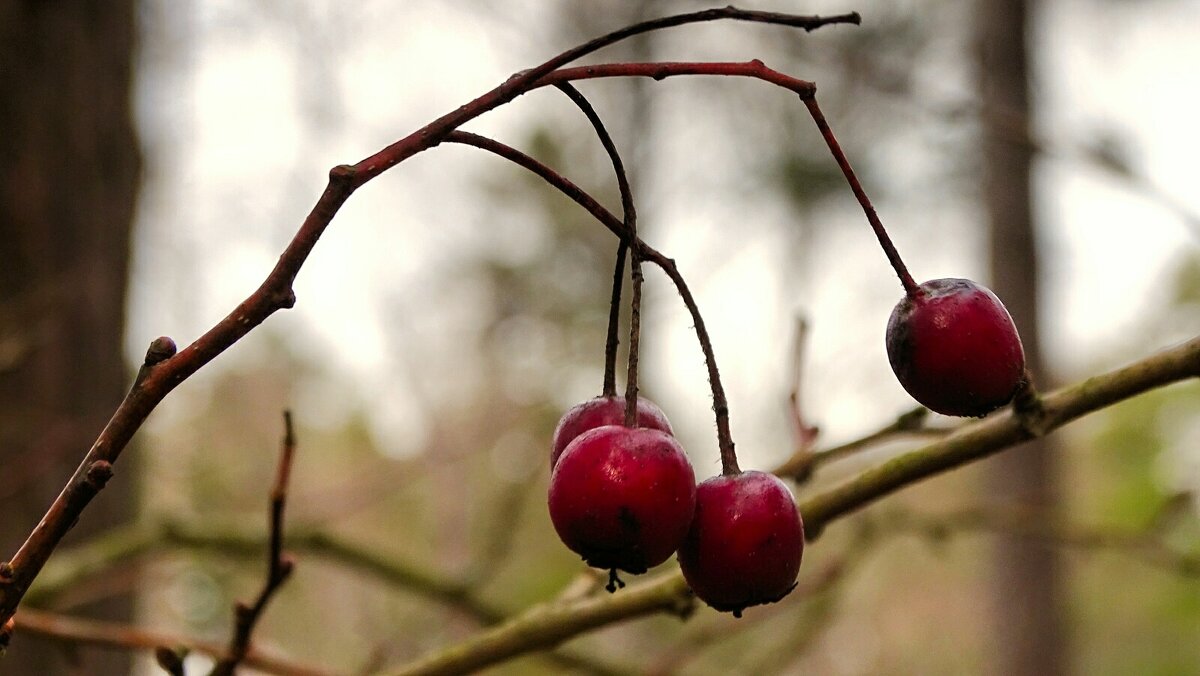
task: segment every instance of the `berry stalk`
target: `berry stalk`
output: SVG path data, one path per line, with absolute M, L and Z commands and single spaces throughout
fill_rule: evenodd
M 614 269 L 605 351 L 604 378 L 602 392 L 602 396 L 616 396 L 616 362 L 619 339 L 619 319 L 624 271 L 628 246 L 623 239 L 618 247 Z
M 595 200 L 592 196 L 558 172 L 526 154 L 499 141 L 468 132 L 454 131 L 447 135 L 445 142 L 465 144 L 493 153 L 534 173 L 585 209 L 607 228 L 623 240 L 631 239 L 640 259 L 656 264 L 671 279 L 691 316 L 705 360 L 712 393 L 719 448 L 724 475 L 732 475 L 741 473 L 737 460 L 730 429 L 728 404 L 721 380 L 710 338 L 695 300 L 674 261 L 638 238 L 629 238 L 622 222 Z
M 741 469 L 738 463 L 730 429 L 728 404 L 721 380 L 710 338 L 703 319 L 689 288 L 673 260 L 653 249 L 636 239 L 638 249 L 645 259 L 655 263 L 673 282 L 692 318 L 698 340 L 705 358 L 713 400 L 713 404 L 718 436 L 718 444 L 722 465 L 722 474 L 727 476 L 741 474 Z
M 643 279 L 640 256 L 636 248 L 631 253 L 630 265 L 631 269 L 631 310 L 627 381 L 625 415 L 625 426 L 630 427 L 637 427 L 638 371 L 639 364 L 641 287 Z M 630 218 L 631 212 L 626 212 L 626 223 L 630 239 L 636 239 L 636 218 Z
M 590 101 L 569 82 L 559 82 L 554 86 L 565 94 L 583 113 L 595 131 L 612 164 L 621 196 L 623 221 L 628 238 L 622 238 L 618 248 L 614 273 L 605 354 L 605 369 L 602 395 L 607 396 L 616 396 L 615 374 L 620 305 L 625 257 L 631 241 L 636 240 L 636 209 L 629 180 L 622 159 L 610 134 Z M 639 320 L 641 275 L 639 261 L 635 251 L 631 261 L 631 276 L 633 283 L 630 359 L 625 422 L 628 427 L 635 427 L 637 416 L 637 386 L 636 377 L 638 324 Z
M 915 298 L 921 294 L 919 287 L 907 269 L 878 216 L 870 200 L 862 186 L 822 112 L 814 96 L 810 94 L 802 99 L 855 196 L 859 202 L 884 252 L 910 298 Z

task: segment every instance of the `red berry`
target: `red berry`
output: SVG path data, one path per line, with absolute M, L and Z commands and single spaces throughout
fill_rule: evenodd
M 905 297 L 893 310 L 887 327 L 886 342 L 890 363 L 902 386 L 921 404 L 938 413 L 956 416 L 982 416 L 1010 402 L 1024 381 L 1025 361 L 1021 340 L 1012 319 L 999 299 L 988 289 L 968 280 L 948 278 L 928 281 L 920 285 L 918 295 Z
M 779 601 L 794 588 L 801 562 L 804 544 L 803 524 L 793 496 L 784 483 L 772 474 L 754 471 L 733 475 L 712 477 L 697 487 L 696 510 L 690 530 L 678 553 L 678 559 L 684 576 L 695 595 L 716 610 L 733 612 L 738 617 L 744 608 Z
M 695 505 L 696 494 L 695 477 L 689 461 L 675 438 L 661 430 L 608 425 L 584 432 L 568 445 L 552 472 L 548 502 L 551 519 L 562 541 L 593 567 L 639 573 L 663 562 L 676 550 L 688 531 Z
M 556 462 L 570 442 L 585 431 L 605 425 L 620 425 L 624 424 L 626 403 L 624 397 L 612 396 L 600 396 L 576 405 L 564 414 L 557 425 L 553 437 L 551 468 L 555 466 Z M 673 431 L 665 415 L 659 407 L 648 399 L 637 397 L 637 426 L 661 430 L 672 435 Z

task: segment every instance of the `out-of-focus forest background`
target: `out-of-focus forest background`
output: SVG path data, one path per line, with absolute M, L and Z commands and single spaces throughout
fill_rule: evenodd
M 614 238 L 575 206 L 520 170 L 467 147 L 439 147 L 402 164 L 351 198 L 296 281 L 297 308 L 276 316 L 182 386 L 155 412 L 95 507 L 114 512 L 112 527 L 90 511 L 27 600 L 31 607 L 109 612 L 141 626 L 225 641 L 233 602 L 257 591 L 282 409 L 294 411 L 300 442 L 288 515 L 299 566 L 256 632 L 257 646 L 344 673 L 362 673 L 415 658 L 562 591 L 583 567 L 555 536 L 545 509 L 550 431 L 565 408 L 599 393 Z M 60 193 L 117 173 L 139 197 L 126 241 L 120 206 L 82 208 L 104 217 L 63 262 L 42 256 L 71 237 L 39 224 L 72 216 L 21 206 L 0 222 L 0 391 L 5 403 L 0 494 L 3 546 L 14 549 L 76 464 L 132 375 L 61 410 L 52 406 L 118 363 L 119 326 L 107 354 L 61 357 L 92 332 L 41 313 L 82 302 L 65 316 L 124 319 L 124 359 L 135 365 L 154 335 L 189 343 L 259 284 L 323 187 L 329 166 L 360 159 L 521 70 L 572 45 L 636 20 L 708 6 L 697 2 L 214 2 L 138 0 L 114 27 L 83 15 L 68 35 L 133 36 L 127 97 L 141 159 L 98 147 L 47 185 L 8 180 L 9 198 Z M 1200 6 L 1190 1 L 1048 0 L 1027 2 L 1028 112 L 1013 107 L 993 54 L 1024 43 L 997 17 L 1025 2 L 756 3 L 754 8 L 811 13 L 862 12 L 864 25 L 803 32 L 720 22 L 648 35 L 604 51 L 588 60 L 759 60 L 817 84 L 820 102 L 916 278 L 962 276 L 992 284 L 1012 309 L 1031 352 L 1039 343 L 1043 386 L 1081 379 L 1200 333 L 1200 200 L 1193 186 L 1199 112 Z M 1053 457 L 1030 484 L 993 460 L 920 484 L 833 526 L 806 553 L 797 594 L 736 620 L 701 607 L 687 622 L 662 616 L 623 623 L 498 667 L 494 673 L 869 674 L 1062 673 L 1200 675 L 1200 387 L 1195 382 L 1156 391 L 1089 417 L 1052 436 L 1053 450 L 1013 455 L 1022 467 Z M 678 261 L 708 323 L 731 402 L 733 431 L 745 469 L 773 467 L 796 447 L 788 410 L 796 315 L 808 321 L 800 400 L 824 447 L 867 434 L 913 407 L 885 362 L 883 325 L 902 291 L 808 116 L 794 97 L 756 81 L 683 78 L 582 83 L 621 147 L 635 187 L 641 236 Z M 682 304 L 663 276 L 648 269 L 643 309 L 642 390 L 663 406 L 701 479 L 719 470 L 702 358 Z M 524 149 L 617 206 L 612 170 L 586 122 L 559 92 L 538 90 L 467 126 Z M 148 654 L 98 667 L 97 652 L 18 634 L 0 673 L 159 673 Z M 1034 258 L 1011 244 L 1004 214 L 1027 208 L 1007 190 L 988 139 L 1028 160 Z M 822 471 L 802 492 L 815 491 L 918 442 L 905 437 Z M 87 57 L 43 82 L 51 91 L 95 87 L 101 61 Z M 31 39 L 27 3 L 0 2 L 0 35 Z M 88 298 L 93 280 L 128 266 L 128 287 L 112 306 Z M 37 354 L 60 378 L 30 397 L 24 355 Z M 0 75 L 21 63 L 69 64 L 51 50 L 2 53 Z M 15 75 L 4 82 L 0 123 L 33 91 Z M 65 121 L 97 108 L 102 93 L 57 104 Z M 102 243 L 129 241 L 127 262 L 98 264 Z M 110 562 L 59 588 L 85 554 Z M 63 136 L 48 122 L 15 127 L 24 139 Z M 114 131 L 62 122 L 81 138 L 116 138 Z M 8 159 L 4 176 L 32 176 L 29 164 Z M 1 142 L 19 160 L 39 145 Z

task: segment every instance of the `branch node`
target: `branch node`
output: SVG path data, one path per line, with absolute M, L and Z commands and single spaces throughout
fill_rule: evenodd
M 297 300 L 295 292 L 291 287 L 283 290 L 279 291 L 272 295 L 272 301 L 275 306 L 281 309 L 290 309 L 294 307 Z
M 329 173 L 329 180 L 331 184 L 342 186 L 353 183 L 358 171 L 353 165 L 341 164 L 332 168 Z
M 11 562 L 5 561 L 0 563 L 0 585 L 10 585 L 14 580 L 14 572 Z
M 97 492 L 103 489 L 107 482 L 113 475 L 113 467 L 110 461 L 102 460 L 97 460 L 90 465 L 85 476 L 85 481 L 88 486 Z
M 795 453 L 793 458 L 789 463 L 787 474 L 798 484 L 804 483 L 811 479 L 815 469 L 816 464 L 815 460 L 817 455 L 810 447 L 799 447 Z
M 1012 402 L 1012 409 L 1022 428 L 1034 438 L 1042 437 L 1049 431 L 1048 418 L 1040 395 L 1034 383 L 1031 372 L 1027 369 L 1024 374 L 1023 380 Z
M 898 416 L 894 427 L 895 431 L 900 432 L 917 431 L 923 429 L 930 411 L 924 407 L 919 407 Z
M 176 354 L 177 350 L 176 344 L 170 337 L 164 336 L 160 336 L 152 341 L 147 350 L 144 360 L 144 366 L 151 367 L 156 365 L 170 358 Z
M 287 579 L 294 571 L 295 567 L 295 559 L 290 555 L 282 554 L 277 564 L 276 579 L 281 583 Z

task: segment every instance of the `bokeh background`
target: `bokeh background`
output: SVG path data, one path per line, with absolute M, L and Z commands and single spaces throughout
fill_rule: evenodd
M 250 542 L 262 538 L 283 408 L 294 411 L 300 442 L 288 515 L 290 528 L 380 557 L 390 569 L 356 564 L 309 546 L 256 634 L 258 646 L 343 673 L 371 673 L 469 636 L 487 622 L 556 596 L 583 568 L 555 537 L 544 507 L 549 436 L 561 411 L 599 392 L 614 238 L 573 204 L 518 169 L 468 147 L 442 146 L 413 158 L 356 192 L 322 239 L 296 282 L 297 307 L 277 315 L 182 386 L 155 412 L 100 501 L 127 501 L 125 524 L 95 534 L 156 532 L 156 543 L 30 601 L 66 613 L 111 598 L 132 598 L 132 623 L 215 640 L 229 635 L 232 602 L 256 593 L 263 564 Z M 819 100 L 916 278 L 960 276 L 991 284 L 997 258 L 1035 278 L 1042 385 L 1066 384 L 1200 334 L 1200 200 L 1194 183 L 1200 112 L 1200 4 L 1187 0 L 1046 0 L 1028 3 L 1029 109 L 1005 127 L 1031 156 L 1036 259 L 997 247 L 982 181 L 989 171 L 981 139 L 995 122 L 980 94 L 990 74 L 977 57 L 988 3 L 860 1 L 746 6 L 809 13 L 862 12 L 864 25 L 813 32 L 722 22 L 649 34 L 587 60 L 763 60 L 771 67 L 818 83 Z M 1200 387 L 1191 383 L 1160 390 L 1092 416 L 1053 436 L 1053 463 L 1035 500 L 997 480 L 991 461 L 926 482 L 833 526 L 807 553 L 798 594 L 737 621 L 702 608 L 687 622 L 665 617 L 629 621 L 497 668 L 494 673 L 877 674 L 1069 673 L 1200 675 Z M 155 335 L 189 343 L 258 286 L 324 186 L 329 166 L 356 161 L 565 47 L 640 19 L 707 6 L 696 2 L 391 2 L 138 0 L 129 18 L 136 37 L 129 98 L 142 157 L 124 316 L 124 359 L 135 365 Z M 762 82 L 707 78 L 582 82 L 622 149 L 637 194 L 642 236 L 679 262 L 713 336 L 743 467 L 770 468 L 797 446 L 787 397 L 795 385 L 795 320 L 807 320 L 799 401 L 823 448 L 870 433 L 914 406 L 890 373 L 883 347 L 884 322 L 902 291 L 802 105 Z M 642 390 L 665 409 L 701 478 L 720 471 L 703 362 L 687 313 L 665 277 L 648 268 L 643 310 Z M 589 125 L 559 92 L 535 91 L 465 127 L 526 149 L 617 208 L 615 180 Z M 91 652 L 44 641 L 23 650 L 19 633 L 10 658 L 43 660 L 50 673 L 90 673 Z M 803 495 L 920 442 L 905 437 L 822 471 Z M 1004 625 L 1050 626 L 1043 655 L 1008 663 Z M 997 565 L 1013 547 L 1036 547 L 1052 574 L 1007 578 Z M 43 508 L 67 474 L 44 471 L 31 513 Z M 150 657 L 140 653 L 110 673 L 158 673 Z M 85 442 L 61 449 L 71 468 L 99 427 L 77 423 Z M 32 454 L 25 416 L 3 421 Z M 98 551 L 81 536 L 60 557 Z M 1005 608 L 1008 597 L 1043 597 L 1047 603 Z M 34 523 L 5 518 L 5 529 L 25 533 Z M 18 336 L 22 314 L 12 311 L 4 331 Z

